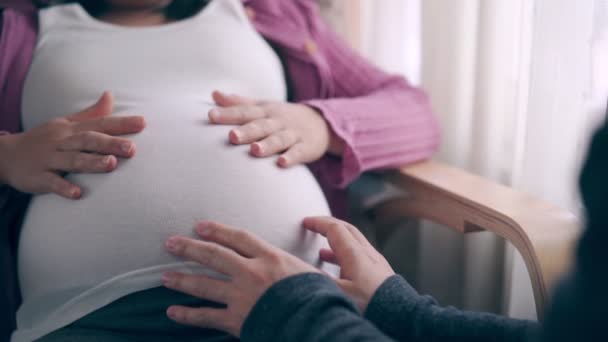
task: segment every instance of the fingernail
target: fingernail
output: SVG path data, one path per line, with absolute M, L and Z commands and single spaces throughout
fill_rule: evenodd
M 78 188 L 72 188 L 69 192 L 69 193 L 72 198 L 78 198 L 80 196 L 80 192 Z
M 174 275 L 171 273 L 167 272 L 162 275 L 162 278 L 161 278 L 164 285 L 165 286 L 173 286 L 174 284 Z
M 122 151 L 126 153 L 130 153 L 133 147 L 134 146 L 130 143 L 123 143 L 121 147 Z
M 280 158 L 279 156 L 278 162 L 279 166 L 284 167 L 286 167 L 288 163 L 287 159 L 285 157 L 281 156 Z
M 170 318 L 175 319 L 176 319 L 177 315 L 176 314 L 177 310 L 173 307 L 169 307 L 167 310 L 167 314 Z
M 219 110 L 214 108 L 209 111 L 209 117 L 213 120 L 217 120 L 219 118 L 220 114 Z
M 253 143 L 252 146 L 252 152 L 257 155 L 259 155 L 263 154 L 263 149 L 261 144 L 259 143 Z
M 178 238 L 176 237 L 170 237 L 165 243 L 166 248 L 171 252 L 178 252 L 181 246 L 181 244 Z
M 233 142 L 238 143 L 241 139 L 241 133 L 237 130 L 235 129 L 230 131 L 231 139 Z
M 210 232 L 209 231 L 207 222 L 202 222 L 198 224 L 197 225 L 195 229 L 198 235 L 199 235 L 202 237 L 208 236 Z
M 112 157 L 110 156 L 106 156 L 104 157 L 103 157 L 101 162 L 103 166 L 108 165 L 112 162 L 111 161 Z
M 146 124 L 146 122 L 144 118 L 142 117 L 138 117 L 134 119 L 133 119 L 130 124 L 131 124 L 131 129 L 135 130 L 139 130 L 145 128 Z

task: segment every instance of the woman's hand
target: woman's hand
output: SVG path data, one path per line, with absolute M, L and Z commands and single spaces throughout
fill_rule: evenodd
M 198 262 L 206 267 L 228 276 L 230 280 L 217 280 L 204 275 L 190 275 L 178 273 L 167 273 L 163 275 L 163 282 L 166 287 L 186 293 L 196 297 L 226 304 L 227 308 L 192 308 L 180 306 L 172 306 L 168 308 L 167 315 L 178 323 L 222 330 L 239 337 L 243 323 L 255 304 L 265 291 L 275 283 L 290 276 L 302 273 L 319 272 L 316 268 L 293 256 L 259 239 L 246 231 L 232 228 L 216 223 L 200 223 L 196 230 L 204 241 L 181 237 L 171 237 L 166 243 L 166 248 L 175 255 Z
M 112 96 L 106 91 L 94 105 L 76 114 L 51 120 L 47 123 L 26 132 L 1 137 L 3 143 L 0 151 L 3 161 L 0 165 L 0 180 L 23 192 L 32 193 L 55 193 L 68 199 L 78 199 L 81 195 L 81 190 L 78 186 L 67 181 L 61 175 L 66 172 L 95 173 L 103 173 L 113 171 L 117 165 L 117 157 L 131 158 L 135 152 L 135 144 L 127 139 L 114 137 L 118 135 L 137 133 L 143 130 L 145 126 L 144 117 L 111 117 L 113 106 Z
M 281 102 L 259 102 L 236 95 L 228 95 L 215 91 L 213 95 L 214 100 L 219 107 L 211 110 L 209 114 L 209 121 L 214 124 L 236 125 L 240 127 L 231 130 L 229 134 L 229 141 L 235 145 L 250 144 L 250 154 L 256 157 L 267 157 L 280 154 L 277 163 L 281 168 L 316 161 L 329 152 L 340 156 L 343 149 L 343 143 L 332 131 L 329 125 L 318 111 L 306 105 Z
M 331 249 L 321 249 L 320 254 L 321 260 L 340 266 L 340 277 L 336 281 L 342 290 L 348 294 L 358 307 L 361 312 L 365 312 L 366 308 L 375 292 L 386 279 L 395 274 L 391 267 L 383 256 L 374 248 L 357 228 L 350 224 L 331 217 L 311 217 L 304 220 L 303 225 L 306 229 L 316 232 L 326 237 Z

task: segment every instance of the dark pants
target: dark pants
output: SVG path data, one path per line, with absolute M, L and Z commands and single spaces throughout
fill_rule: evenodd
M 112 342 L 133 341 L 151 342 L 158 341 L 239 341 L 220 331 L 180 325 L 167 318 L 165 312 L 170 305 L 180 305 L 196 307 L 219 307 L 214 303 L 202 300 L 161 287 L 135 293 L 124 297 L 88 315 L 69 325 L 41 338 L 37 342 L 69 342 L 73 341 L 83 342 L 106 341 Z

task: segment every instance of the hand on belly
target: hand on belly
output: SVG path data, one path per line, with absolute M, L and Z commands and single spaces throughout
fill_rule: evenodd
M 212 220 L 249 228 L 257 236 L 311 263 L 318 263 L 318 250 L 326 244 L 325 240 L 302 230 L 300 226 L 302 218 L 308 216 L 329 215 L 329 210 L 321 190 L 311 173 L 303 165 L 285 170 L 277 168 L 271 160 L 252 158 L 245 147 L 233 147 L 226 142 L 229 127 L 208 125 L 200 114 L 210 109 L 199 106 L 183 107 L 177 112 L 174 106 L 158 104 L 152 108 L 132 108 L 138 112 L 145 113 L 148 126 L 145 131 L 131 138 L 138 147 L 137 158 L 122 161 L 112 175 L 72 174 L 67 179 L 85 187 L 85 195 L 80 201 L 72 202 L 55 196 L 43 195 L 33 199 L 24 222 L 19 251 L 19 269 L 24 291 L 41 291 L 70 282 L 75 286 L 94 285 L 124 273 L 180 262 L 163 250 L 162 243 L 168 237 L 175 234 L 191 236 L 194 223 L 200 220 Z
M 113 171 L 117 164 L 117 157 L 130 158 L 135 154 L 135 146 L 127 139 L 115 137 L 121 135 L 137 133 L 144 129 L 145 123 L 142 117 L 112 117 L 113 97 L 106 91 L 94 105 L 75 114 L 57 118 L 28 129 L 23 133 L 10 135 L 6 137 L 10 147 L 6 152 L 6 164 L 0 162 L 0 182 L 4 181 L 20 191 L 28 193 L 53 193 L 71 199 L 80 198 L 82 192 L 79 186 L 62 178 L 61 173 L 67 172 L 80 173 L 105 173 Z
M 229 136 L 230 142 L 236 145 L 250 144 L 250 154 L 255 157 L 262 158 L 278 155 L 277 164 L 284 168 L 316 161 L 327 153 L 341 155 L 344 149 L 344 142 L 332 130 L 319 111 L 307 105 L 282 102 L 269 102 L 257 101 L 236 95 L 228 95 L 215 91 L 212 96 L 219 107 L 212 109 L 209 113 L 209 121 L 214 124 L 238 125 L 238 127 L 231 130 Z

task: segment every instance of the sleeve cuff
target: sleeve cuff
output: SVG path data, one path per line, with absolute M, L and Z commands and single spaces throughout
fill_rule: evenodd
M 361 158 L 357 153 L 354 148 L 353 134 L 346 120 L 342 120 L 339 116 L 331 114 L 334 113 L 328 106 L 327 101 L 323 100 L 310 100 L 310 101 L 301 102 L 320 111 L 336 136 L 344 142 L 344 150 L 341 158 L 329 155 L 324 156 L 318 163 L 319 170 L 327 182 L 332 185 L 339 188 L 344 188 L 357 178 L 363 170 Z
M 411 323 L 411 314 L 419 304 L 422 298 L 414 288 L 402 277 L 398 275 L 394 275 L 386 280 L 378 289 L 372 298 L 363 316 L 370 321 L 379 329 L 390 336 L 396 337 L 401 335 Z M 424 296 L 424 299 L 429 302 L 424 304 L 430 305 L 436 303 L 430 297 Z
M 345 143 L 342 159 L 327 155 L 316 163 L 316 168 L 325 182 L 335 187 L 344 188 L 366 171 L 390 168 L 406 165 L 429 158 L 439 146 L 439 127 L 429 107 L 425 96 L 419 91 L 414 92 L 401 83 L 396 83 L 393 88 L 356 98 L 315 99 L 301 102 L 320 111 L 334 133 Z

